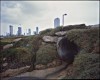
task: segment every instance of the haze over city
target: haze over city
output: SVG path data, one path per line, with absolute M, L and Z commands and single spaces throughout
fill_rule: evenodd
M 17 32 L 18 27 L 21 26 L 22 28 L 22 32 L 23 34 L 27 32 L 26 31 L 29 27 L 33 32 L 36 28 L 38 26 L 40 31 L 48 28 L 54 28 L 54 19 L 58 17 L 59 19 L 60 17 L 60 25 L 62 25 L 62 15 L 66 13 L 68 15 L 64 17 L 65 19 L 64 24 L 67 25 L 80 24 L 85 23 L 83 24 L 90 25 L 99 24 L 99 1 L 1 1 L 1 29 L 0 27 L 1 32 L 0 34 L 5 36 L 6 32 L 9 33 L 9 25 L 12 25 L 14 29 L 14 34 L 18 33 Z

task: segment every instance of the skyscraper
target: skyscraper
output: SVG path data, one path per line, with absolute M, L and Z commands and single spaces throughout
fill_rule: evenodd
M 54 26 L 55 28 L 59 26 L 60 26 L 60 19 L 59 18 L 55 18 L 54 21 Z
M 18 35 L 20 36 L 22 34 L 22 30 L 21 27 L 18 27 Z
M 11 24 L 9 27 L 10 32 L 10 36 L 14 35 L 13 34 L 13 26 Z
M 31 29 L 28 29 L 28 35 L 31 35 Z
M 36 34 L 40 33 L 39 32 L 39 28 L 37 26 L 36 28 Z
M 33 35 L 36 35 L 36 31 L 33 31 Z

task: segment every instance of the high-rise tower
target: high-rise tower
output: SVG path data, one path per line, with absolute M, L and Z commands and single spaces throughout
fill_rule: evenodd
M 54 21 L 54 26 L 55 28 L 59 26 L 60 26 L 60 19 L 59 18 L 55 18 Z
M 9 27 L 10 32 L 10 36 L 14 35 L 13 34 L 13 26 L 11 24 Z
M 31 35 L 31 29 L 28 29 L 28 35 Z
M 20 36 L 22 34 L 22 30 L 21 27 L 18 27 L 18 35 Z
M 37 26 L 36 28 L 36 34 L 40 33 L 39 32 L 39 28 Z

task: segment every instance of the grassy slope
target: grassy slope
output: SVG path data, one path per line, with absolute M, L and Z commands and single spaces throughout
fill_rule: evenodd
M 66 77 L 63 79 L 67 78 L 66 79 L 70 78 L 68 79 L 96 79 L 100 78 L 99 75 L 100 72 L 99 67 L 100 64 L 99 63 L 100 60 L 99 59 L 100 55 L 99 57 L 99 43 L 100 45 L 99 40 L 99 29 L 97 28 L 92 28 L 88 27 L 88 28 L 83 26 L 83 28 L 80 28 L 81 26 L 77 28 L 74 26 L 75 27 L 71 27 L 74 29 L 70 29 L 70 27 L 63 29 L 62 30 L 63 30 L 66 31 L 67 31 L 66 36 L 70 41 L 74 41 L 80 48 L 80 52 L 76 56 L 72 67 L 71 65 L 66 71 Z M 61 29 L 62 28 L 60 27 L 53 30 L 51 29 L 50 28 L 48 32 L 48 29 L 40 33 L 42 35 L 50 35 L 54 36 L 55 34 L 53 33 L 60 31 L 61 31 Z
M 4 62 L 8 63 L 8 66 L 3 68 L 5 69 L 9 68 L 13 65 L 14 66 L 15 65 L 16 67 L 16 63 L 19 67 L 22 63 L 27 64 L 29 64 L 31 59 L 31 55 L 32 55 L 30 52 L 30 48 L 28 47 L 31 47 L 26 45 L 29 44 L 30 41 L 28 40 L 30 40 L 34 37 L 22 37 L 23 39 L 21 41 L 14 43 L 14 47 L 12 47 L 8 49 L 0 51 L 0 66 L 1 68 L 0 69 L 2 69 L 2 65 Z M 15 39 L 16 39 L 16 37 L 14 38 L 8 38 L 8 42 L 7 42 L 7 38 L 3 39 L 1 42 L 4 46 L 4 43 L 10 43 Z M 6 58 L 5 62 L 4 60 L 3 62 L 3 58 Z
M 81 48 L 79 53 L 80 54 L 76 55 L 73 65 L 73 67 L 67 69 L 66 72 L 66 77 L 64 78 L 75 79 L 98 79 L 100 78 L 99 75 L 100 71 L 99 66 L 100 65 L 99 60 L 100 62 L 99 56 L 100 58 L 99 51 L 99 30 L 97 29 L 93 29 L 75 30 L 76 29 L 69 31 L 66 35 L 69 40 L 73 41 Z M 69 71 L 72 70 L 71 72 Z

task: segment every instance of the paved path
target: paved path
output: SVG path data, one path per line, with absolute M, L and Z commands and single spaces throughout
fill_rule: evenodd
M 52 72 L 58 71 L 58 70 L 63 68 L 66 64 L 63 64 L 63 65 L 52 68 L 45 69 L 41 70 L 35 70 L 31 72 L 27 72 L 17 76 L 15 77 L 25 77 L 23 76 L 27 77 L 28 76 L 33 77 L 44 78 L 48 75 L 54 73 Z
M 58 71 L 60 69 L 64 68 L 66 64 L 63 64 L 63 65 L 54 68 L 44 69 L 44 70 L 35 70 L 31 72 L 22 73 L 21 75 L 18 75 L 18 76 L 12 77 L 8 79 L 3 79 L 3 80 L 33 80 L 33 79 L 40 80 L 40 79 L 56 79 L 57 77 L 59 77 L 63 75 L 60 74 L 60 72 L 62 72 L 61 70 L 59 73 L 53 74 L 53 72 Z M 63 71 L 65 71 L 63 70 Z M 50 75 L 49 74 L 50 74 Z M 52 74 L 53 74 L 53 75 Z M 48 75 L 49 75 L 49 76 Z M 63 76 L 64 76 L 64 75 Z

